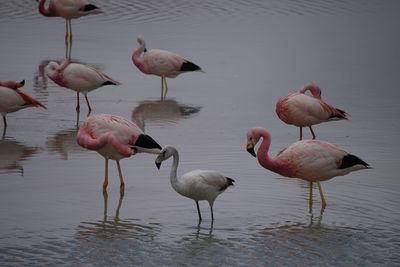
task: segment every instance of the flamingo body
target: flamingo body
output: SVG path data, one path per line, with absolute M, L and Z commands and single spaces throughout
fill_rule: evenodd
M 66 39 L 69 34 L 72 41 L 72 34 L 71 19 L 79 18 L 83 16 L 89 15 L 100 14 L 104 12 L 95 5 L 91 4 L 84 0 L 50 0 L 47 9 L 45 6 L 46 0 L 39 0 L 38 8 L 40 13 L 44 16 L 49 17 L 61 17 L 65 19 L 66 23 Z
M 91 91 L 106 85 L 120 85 L 120 83 L 99 70 L 87 65 L 78 63 L 70 63 L 65 59 L 61 65 L 56 62 L 52 61 L 46 66 L 45 71 L 48 77 L 60 86 L 70 89 L 77 92 L 78 94 L 81 93 L 85 96 L 89 108 L 89 112 L 91 111 L 91 107 L 87 98 L 87 93 Z M 79 110 L 79 97 L 78 99 L 77 106 L 77 110 Z
M 4 135 L 7 127 L 6 114 L 14 112 L 30 107 L 39 107 L 46 108 L 42 103 L 19 89 L 21 87 L 24 85 L 24 81 L 18 83 L 14 81 L 4 81 L 0 83 L 0 112 L 3 116 L 4 126 L 3 135 Z
M 77 134 L 77 141 L 79 145 L 87 149 L 96 151 L 106 159 L 106 168 L 105 181 L 103 185 L 105 191 L 108 184 L 108 159 L 116 160 L 120 176 L 121 184 L 121 194 L 123 191 L 124 183 L 119 164 L 119 159 L 130 157 L 138 152 L 153 153 L 158 153 L 161 149 L 160 145 L 149 136 L 144 133 L 136 124 L 118 116 L 107 114 L 96 114 L 88 117 L 80 127 Z
M 311 126 L 324 122 L 335 120 L 347 119 L 347 113 L 328 104 L 321 99 L 321 91 L 319 87 L 313 84 L 308 84 L 298 91 L 290 94 L 279 99 L 276 105 L 276 113 L 281 120 L 287 124 L 294 125 L 298 127 L 309 127 L 313 135 L 313 139 L 315 139 L 315 135 L 312 130 Z M 311 90 L 312 96 L 309 96 L 304 93 Z
M 170 146 L 166 146 L 161 151 L 156 160 L 157 167 L 160 168 L 161 162 L 173 156 L 173 161 L 170 178 L 171 184 L 175 191 L 181 195 L 194 200 L 196 203 L 200 222 L 202 220 L 198 202 L 202 200 L 208 200 L 210 207 L 212 220 L 214 220 L 213 211 L 213 204 L 218 195 L 225 191 L 229 186 L 233 185 L 234 180 L 225 176 L 217 171 L 209 170 L 194 170 L 184 174 L 179 178 L 177 178 L 177 169 L 179 161 L 179 154 L 176 148 Z
M 283 176 L 302 179 L 311 182 L 317 182 L 320 187 L 319 182 L 327 180 L 337 176 L 343 176 L 353 171 L 370 168 L 368 164 L 356 156 L 349 153 L 333 144 L 319 140 L 306 140 L 298 141 L 292 144 L 287 148 L 279 153 L 276 157 L 272 158 L 268 155 L 271 139 L 270 134 L 264 128 L 256 127 L 250 130 L 247 134 L 247 151 L 258 158 L 260 165 L 267 169 Z M 256 156 L 254 148 L 260 139 L 263 139 Z M 320 189 L 321 196 L 322 198 L 322 189 Z
M 140 37 L 138 39 L 139 46 L 134 51 L 132 55 L 132 60 L 135 66 L 142 72 L 146 74 L 156 75 L 161 77 L 161 89 L 163 92 L 164 84 L 165 83 L 166 90 L 168 90 L 166 82 L 166 77 L 170 78 L 174 78 L 180 74 L 187 72 L 202 71 L 200 67 L 177 54 L 168 51 L 157 49 L 147 50 L 144 39 Z M 164 94 L 162 91 L 162 97 L 165 97 L 166 93 Z

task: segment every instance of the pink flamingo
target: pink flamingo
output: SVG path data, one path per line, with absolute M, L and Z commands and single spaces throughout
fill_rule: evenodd
M 50 17 L 61 17 L 65 19 L 66 23 L 66 33 L 65 38 L 70 37 L 70 42 L 72 39 L 72 34 L 71 19 L 73 19 L 88 15 L 97 14 L 103 13 L 103 11 L 95 5 L 87 3 L 87 1 L 83 0 L 50 0 L 47 9 L 45 5 L 46 0 L 39 0 L 39 11 L 43 16 Z
M 167 84 L 166 77 L 170 78 L 174 78 L 180 74 L 185 72 L 202 71 L 200 67 L 193 63 L 174 53 L 168 51 L 156 49 L 148 50 L 146 48 L 145 40 L 140 36 L 137 40 L 140 46 L 133 51 L 132 60 L 135 66 L 142 72 L 146 74 L 152 74 L 161 77 L 161 99 L 165 98 L 168 90 Z M 165 86 L 165 93 L 164 90 L 164 84 Z
M 103 184 L 103 192 L 106 192 L 108 184 L 108 160 L 115 160 L 117 164 L 120 181 L 120 191 L 123 195 L 125 185 L 119 162 L 121 158 L 128 158 L 139 152 L 158 154 L 162 147 L 152 138 L 146 134 L 134 123 L 118 116 L 107 114 L 90 115 L 80 127 L 77 134 L 77 141 L 79 145 L 87 149 L 96 151 L 105 158 L 105 178 Z
M 19 89 L 21 87 L 24 85 L 25 81 L 24 80 L 20 82 L 12 81 L 0 81 L 0 112 L 2 115 L 4 124 L 3 137 L 5 134 L 7 126 L 6 114 L 14 112 L 29 107 L 33 107 L 33 106 L 46 108 L 42 103 Z
M 317 85 L 310 83 L 312 84 L 308 84 L 298 91 L 290 94 L 279 99 L 276 105 L 276 112 L 278 116 L 283 122 L 300 127 L 300 140 L 302 140 L 302 127 L 309 127 L 314 140 L 316 137 L 311 125 L 318 124 L 324 122 L 336 120 L 348 119 L 348 114 L 344 111 L 328 104 L 321 99 L 321 90 Z M 306 91 L 311 91 L 312 96 L 305 95 Z
M 57 84 L 61 86 L 72 90 L 77 92 L 77 104 L 76 109 L 78 113 L 80 109 L 79 97 L 79 93 L 82 93 L 85 97 L 90 114 L 91 110 L 92 110 L 87 97 L 87 93 L 100 87 L 107 85 L 120 85 L 121 83 L 111 78 L 101 71 L 90 66 L 78 63 L 70 63 L 68 59 L 64 59 L 60 66 L 57 62 L 51 62 L 46 66 L 45 71 L 48 77 L 52 80 Z
M 257 152 L 257 158 L 261 166 L 280 175 L 293 178 L 298 178 L 309 181 L 310 187 L 309 205 L 311 211 L 312 203 L 312 183 L 316 182 L 318 186 L 321 198 L 322 206 L 322 210 L 327 205 L 321 188 L 320 181 L 324 181 L 332 178 L 336 176 L 343 176 L 353 171 L 371 168 L 368 164 L 361 159 L 330 143 L 319 140 L 308 140 L 298 141 L 292 144 L 287 148 L 279 153 L 276 157 L 272 158 L 268 155 L 271 139 L 270 133 L 261 127 L 254 127 L 247 134 L 247 151 L 256 158 L 254 148 L 261 138 L 263 139 L 261 144 Z

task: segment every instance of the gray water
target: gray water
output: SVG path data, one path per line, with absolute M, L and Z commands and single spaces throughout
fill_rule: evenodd
M 164 163 L 160 171 L 155 168 L 154 155 L 140 155 L 121 161 L 126 183 L 125 196 L 120 200 L 118 175 L 114 162 L 110 166 L 110 182 L 107 198 L 101 193 L 105 162 L 98 153 L 80 148 L 75 141 L 77 125 L 86 118 L 86 104 L 81 102 L 81 114 L 75 112 L 76 94 L 55 84 L 44 76 L 43 69 L 49 60 L 61 60 L 66 54 L 64 39 L 65 24 L 61 18 L 47 18 L 39 15 L 36 1 L 3 1 L 0 7 L 1 62 L 0 79 L 26 80 L 24 90 L 43 102 L 49 109 L 28 109 L 9 115 L 7 134 L 0 142 L 0 266 L 41 265 L 100 266 L 400 266 L 400 232 L 399 122 L 400 46 L 400 5 L 398 1 L 296 1 L 292 0 L 150 1 L 93 1 L 105 10 L 105 14 L 81 18 L 73 21 L 72 60 L 98 67 L 123 84 L 117 87 L 109 86 L 90 92 L 93 113 L 112 113 L 144 123 L 145 130 L 162 145 L 175 145 L 181 154 L 178 175 L 196 168 L 215 169 L 236 180 L 236 184 L 221 195 L 214 204 L 215 220 L 212 228 L 207 202 L 200 203 L 204 221 L 198 227 L 195 203 L 179 195 L 171 188 L 169 180 L 170 161 Z M 318 191 L 314 190 L 314 208 L 308 212 L 308 184 L 304 181 L 282 177 L 263 168 L 245 151 L 246 131 L 255 126 L 265 126 L 272 134 L 271 154 L 275 154 L 298 139 L 298 129 L 281 122 L 275 114 L 275 102 L 282 96 L 309 82 L 320 85 L 324 100 L 349 112 L 351 120 L 321 124 L 314 128 L 318 138 L 334 143 L 363 158 L 373 169 L 356 172 L 321 183 L 329 206 L 321 213 Z M 146 39 L 148 48 L 158 48 L 177 52 L 202 67 L 205 73 L 190 73 L 168 80 L 169 89 L 166 101 L 160 101 L 160 78 L 143 74 L 132 65 L 131 56 L 139 34 Z

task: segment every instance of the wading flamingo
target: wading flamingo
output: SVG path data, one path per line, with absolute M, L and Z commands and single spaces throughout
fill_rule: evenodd
M 162 162 L 172 156 L 173 160 L 170 176 L 170 182 L 175 191 L 183 196 L 193 199 L 196 203 L 199 219 L 199 224 L 202 219 L 198 202 L 201 200 L 207 200 L 211 210 L 211 216 L 212 222 L 214 221 L 213 208 L 214 202 L 218 195 L 225 191 L 229 186 L 233 185 L 234 180 L 225 176 L 218 172 L 210 170 L 193 170 L 183 175 L 178 180 L 177 175 L 177 170 L 179 162 L 179 154 L 176 148 L 169 146 L 165 146 L 161 151 L 155 162 L 158 169 L 159 169 Z
M 322 206 L 322 210 L 327 205 L 321 188 L 320 181 L 324 181 L 332 178 L 336 176 L 343 176 L 353 171 L 371 168 L 368 164 L 356 156 L 349 153 L 334 145 L 324 141 L 318 140 L 308 140 L 298 141 L 292 144 L 287 148 L 279 153 L 276 157 L 272 158 L 268 155 L 271 139 L 270 133 L 261 127 L 254 127 L 247 134 L 247 151 L 252 155 L 257 158 L 260 165 L 269 170 L 284 176 L 294 178 L 298 178 L 309 181 L 310 187 L 309 205 L 311 211 L 312 203 L 312 183 L 316 182 L 318 186 L 321 198 Z M 256 156 L 254 148 L 261 138 L 263 139 Z
M 19 89 L 21 87 L 24 85 L 25 81 L 24 80 L 20 82 L 10 81 L 0 81 L 0 113 L 2 114 L 4 125 L 3 136 L 5 135 L 7 126 L 6 114 L 14 112 L 29 107 L 39 107 L 46 108 L 42 103 Z
M 136 124 L 119 116 L 107 114 L 90 115 L 80 127 L 77 134 L 77 141 L 79 145 L 87 149 L 96 151 L 105 158 L 105 176 L 103 184 L 103 192 L 106 192 L 108 184 L 108 162 L 110 159 L 116 161 L 120 180 L 120 191 L 122 195 L 124 192 L 125 185 L 119 162 L 122 158 L 127 158 L 139 153 L 147 153 L 158 154 L 162 147 L 151 137 L 143 132 Z
M 78 63 L 70 63 L 68 59 L 64 59 L 61 65 L 56 62 L 52 61 L 46 66 L 45 71 L 48 77 L 60 86 L 70 89 L 77 92 L 77 102 L 76 111 L 79 112 L 80 108 L 79 97 L 79 93 L 83 94 L 86 100 L 88 106 L 89 114 L 92 110 L 87 97 L 87 93 L 100 87 L 107 85 L 120 85 L 121 83 L 111 78 L 101 71 L 91 66 Z
M 281 120 L 287 124 L 298 126 L 300 129 L 300 140 L 302 140 L 302 127 L 309 127 L 314 140 L 316 136 L 315 136 L 312 126 L 323 122 L 338 120 L 348 119 L 348 115 L 345 111 L 336 108 L 328 104 L 321 99 L 321 89 L 316 85 L 311 83 L 306 85 L 298 91 L 290 94 L 279 99 L 276 105 L 276 113 Z M 305 95 L 306 91 L 311 91 L 312 96 Z
M 139 46 L 133 51 L 132 60 L 134 64 L 139 70 L 145 74 L 152 74 L 161 77 L 161 98 L 164 99 L 166 95 L 168 90 L 166 78 L 174 78 L 180 74 L 185 72 L 202 71 L 200 67 L 193 63 L 174 53 L 168 51 L 156 49 L 148 50 L 147 51 L 145 41 L 142 37 L 138 37 Z M 164 84 L 165 86 L 165 93 L 164 90 Z
M 103 11 L 95 5 L 88 3 L 84 0 L 50 0 L 47 9 L 45 5 L 46 0 L 38 0 L 39 4 L 38 8 L 40 13 L 44 16 L 49 17 L 61 17 L 65 19 L 66 25 L 66 31 L 65 38 L 67 41 L 68 35 L 72 42 L 72 34 L 71 19 L 75 19 L 83 16 L 103 13 Z

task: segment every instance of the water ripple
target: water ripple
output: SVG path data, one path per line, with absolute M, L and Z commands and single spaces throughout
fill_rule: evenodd
M 262 14 L 275 15 L 309 15 L 322 14 L 327 15 L 348 14 L 364 12 L 371 13 L 376 11 L 381 3 L 372 1 L 368 2 L 362 1 L 319 1 L 315 0 L 307 1 L 301 1 L 289 0 L 281 1 L 275 0 L 269 1 L 257 0 L 243 1 L 245 0 L 222 1 L 202 0 L 195 1 L 175 0 L 159 1 L 155 0 L 145 1 L 130 1 L 126 0 L 118 1 L 111 1 L 99 0 L 97 1 L 91 1 L 104 10 L 105 14 L 97 16 L 91 20 L 110 21 L 155 22 L 166 21 L 175 21 L 183 18 L 194 17 L 204 18 L 228 16 L 238 16 L 245 17 L 251 15 L 258 15 Z M 24 0 L 22 1 L 5 1 L 0 10 L 0 21 L 23 20 L 43 19 L 43 16 L 39 14 L 37 4 L 33 1 Z

